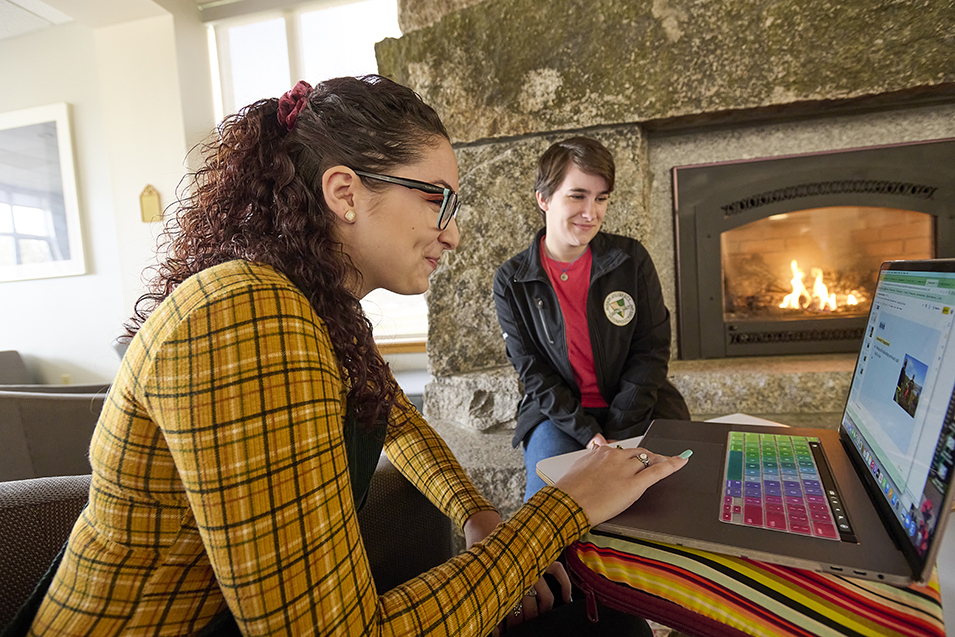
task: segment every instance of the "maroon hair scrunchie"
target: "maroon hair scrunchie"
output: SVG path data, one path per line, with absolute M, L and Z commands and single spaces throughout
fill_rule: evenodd
M 311 85 L 304 81 L 299 81 L 294 87 L 279 98 L 278 117 L 278 121 L 285 126 L 288 131 L 292 130 L 299 114 L 304 108 L 307 103 L 307 97 L 313 89 Z

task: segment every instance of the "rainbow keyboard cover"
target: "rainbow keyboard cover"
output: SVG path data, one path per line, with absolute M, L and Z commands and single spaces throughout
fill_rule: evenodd
M 757 527 L 832 540 L 851 540 L 852 531 L 839 495 L 832 482 L 819 439 L 814 437 L 732 431 L 728 433 L 728 441 L 724 479 L 725 490 L 720 518 L 723 522 L 751 527 Z

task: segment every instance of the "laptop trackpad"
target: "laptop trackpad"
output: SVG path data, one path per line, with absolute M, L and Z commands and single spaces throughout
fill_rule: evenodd
M 690 448 L 694 453 L 685 467 L 651 487 L 641 499 L 668 494 L 672 495 L 681 492 L 710 493 L 722 493 L 722 475 L 724 467 L 725 443 L 689 442 L 683 440 L 655 439 L 652 443 L 651 451 L 664 455 L 675 456 Z

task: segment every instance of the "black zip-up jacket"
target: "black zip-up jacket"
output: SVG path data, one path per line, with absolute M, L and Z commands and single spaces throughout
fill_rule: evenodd
M 685 401 L 667 379 L 671 329 L 657 273 L 648 252 L 636 239 L 600 232 L 591 240 L 592 259 L 591 276 L 587 302 L 587 316 L 598 386 L 610 409 L 602 423 L 582 408 L 580 391 L 574 378 L 566 343 L 565 325 L 557 297 L 540 258 L 541 229 L 528 249 L 511 258 L 497 270 L 494 280 L 494 297 L 498 318 L 504 337 L 507 356 L 518 374 L 526 394 L 519 407 L 513 443 L 516 447 L 535 426 L 548 419 L 584 446 L 599 432 L 609 439 L 623 439 L 643 434 L 653 418 L 689 419 Z

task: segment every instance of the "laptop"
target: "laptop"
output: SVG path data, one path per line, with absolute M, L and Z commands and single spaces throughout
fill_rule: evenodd
M 655 420 L 643 437 L 622 442 L 625 447 L 640 445 L 662 455 L 676 455 L 689 448 L 695 452 L 686 467 L 648 489 L 641 499 L 621 514 L 595 528 L 600 531 L 631 538 L 658 541 L 794 567 L 902 585 L 929 579 L 953 503 L 952 475 L 955 466 L 955 259 L 887 262 L 882 265 L 839 430 L 664 420 Z M 553 485 L 580 451 L 539 462 L 538 475 Z

